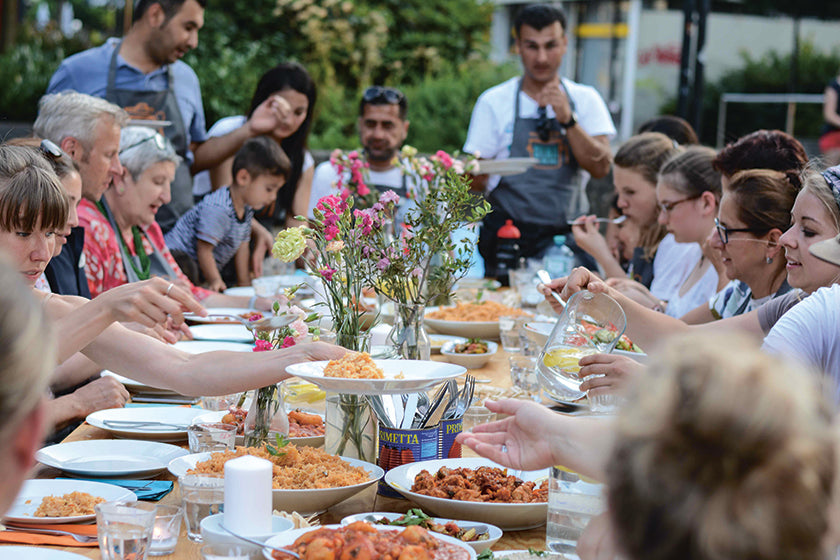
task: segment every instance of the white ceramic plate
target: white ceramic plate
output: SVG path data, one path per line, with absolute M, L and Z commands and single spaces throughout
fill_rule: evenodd
M 443 345 L 448 342 L 452 341 L 457 342 L 461 342 L 465 340 L 465 338 L 460 336 L 437 334 L 428 334 L 431 345 L 431 353 L 435 354 L 435 353 L 439 354 Z
M 553 328 L 556 323 L 544 321 L 535 321 L 525 323 L 524 328 L 530 338 L 541 345 L 545 345 Z M 647 363 L 648 355 L 645 353 L 638 353 L 615 349 L 612 353 L 616 355 L 625 356 L 633 359 L 642 363 Z
M 319 436 L 305 437 L 290 437 L 289 441 L 297 446 L 320 447 L 324 442 L 324 435 Z M 227 412 L 225 411 L 211 411 L 197 416 L 193 419 L 193 423 L 198 423 L 211 422 L 209 423 L 221 422 L 221 420 Z M 244 444 L 244 435 L 236 435 L 236 445 L 240 446 Z M 323 418 L 323 414 L 318 415 Z
M 21 546 L 4 546 L 0 549 L 7 558 L 16 558 L 30 560 L 88 560 L 88 557 L 60 550 L 37 547 Z
M 227 317 L 204 317 L 191 313 L 185 313 L 184 318 L 189 321 L 195 323 L 218 324 L 240 324 L 234 319 Z M 220 314 L 238 316 L 248 313 L 248 314 L 261 313 L 265 316 L 265 313 L 257 310 L 245 308 L 223 307 L 206 308 L 209 315 Z
M 424 461 L 406 464 L 390 470 L 385 476 L 386 483 L 408 499 L 417 504 L 425 511 L 445 518 L 462 519 L 492 524 L 504 530 L 523 530 L 540 526 L 546 522 L 547 510 L 547 502 L 537 503 L 498 503 L 472 502 L 433 497 L 410 491 L 417 474 L 424 470 L 434 474 L 442 467 L 475 469 L 482 466 L 505 468 L 487 459 L 481 458 L 461 458 Z M 540 482 L 548 477 L 548 469 L 539 471 L 516 471 L 517 476 L 523 480 Z M 515 472 L 508 468 L 509 473 Z
M 340 457 L 352 466 L 362 467 L 369 474 L 369 480 L 356 485 L 334 488 L 297 490 L 277 489 L 272 490 L 273 504 L 274 509 L 284 511 L 296 511 L 302 515 L 322 512 L 354 495 L 378 481 L 383 475 L 385 471 L 376 465 L 355 459 L 344 457 Z M 198 463 L 211 457 L 212 453 L 196 453 L 177 458 L 170 462 L 168 469 L 173 476 L 179 477 L 184 475 Z
M 325 377 L 323 371 L 328 361 L 305 362 L 291 365 L 286 368 L 287 373 L 315 384 L 325 390 L 347 394 L 398 394 L 422 391 L 443 381 L 463 374 L 466 370 L 461 366 L 446 363 L 418 360 L 374 360 L 375 364 L 383 370 L 385 379 L 358 379 Z M 402 374 L 402 378 L 395 377 Z
M 454 346 L 462 341 L 450 341 L 444 344 L 441 349 L 441 353 L 446 361 L 463 366 L 469 369 L 476 369 L 484 367 L 487 363 L 496 353 L 498 349 L 498 344 L 492 341 L 484 340 L 488 347 L 488 352 L 481 354 L 467 354 L 454 352 Z
M 438 309 L 435 307 L 428 308 L 424 320 L 425 325 L 431 328 L 437 333 L 458 336 L 466 338 L 482 338 L 499 339 L 499 330 L 498 321 L 455 321 L 429 318 L 429 313 Z
M 488 539 L 479 541 L 463 542 L 473 548 L 476 553 L 480 553 L 489 548 L 499 540 L 503 534 L 502 530 L 493 525 L 462 520 L 456 520 L 440 518 L 432 518 L 432 521 L 438 524 L 445 524 L 453 520 L 461 529 L 469 530 L 472 527 L 476 526 L 487 527 Z M 372 513 L 363 513 L 347 516 L 342 519 L 341 523 L 345 525 L 357 521 L 368 521 L 370 517 L 392 520 L 402 517 L 403 514 L 391 512 L 374 512 Z
M 190 327 L 190 330 L 195 340 L 216 341 L 222 341 L 246 343 L 253 343 L 254 338 L 251 332 L 242 324 L 203 324 Z
M 164 470 L 172 459 L 189 454 L 187 450 L 177 446 L 158 442 L 134 440 L 85 440 L 56 444 L 38 450 L 35 455 L 36 460 L 45 465 L 59 469 L 65 472 L 80 476 L 111 478 L 129 476 L 140 478 L 151 477 Z
M 311 531 L 319 529 L 310 527 L 311 528 L 295 529 L 281 533 L 272 537 L 265 542 L 266 546 L 283 547 L 292 545 L 298 538 Z M 437 539 L 462 549 L 466 554 L 466 558 L 470 560 L 475 560 L 476 556 L 475 550 L 457 539 L 435 533 L 429 533 Z M 400 531 L 404 528 L 379 525 L 372 526 L 381 532 L 395 532 Z M 264 549 L 263 553 L 268 560 L 274 560 L 270 550 Z M 341 528 L 344 525 L 327 525 L 320 528 L 333 529 Z
M 134 493 L 121 487 L 105 483 L 76 480 L 31 479 L 25 481 L 13 504 L 3 517 L 5 521 L 21 523 L 44 524 L 78 523 L 95 519 L 95 514 L 64 517 L 34 517 L 34 513 L 46 496 L 59 496 L 76 491 L 87 493 L 95 497 L 100 497 L 108 501 L 119 501 L 134 502 L 138 500 Z
M 123 408 L 100 410 L 87 416 L 86 421 L 93 426 L 108 431 L 117 437 L 143 439 L 152 439 L 162 441 L 174 441 L 186 439 L 187 433 L 186 428 L 191 424 L 194 417 L 205 412 L 201 409 L 172 406 L 162 407 Z M 155 422 L 170 423 L 170 426 L 143 425 L 139 426 L 121 426 L 107 425 L 109 421 Z

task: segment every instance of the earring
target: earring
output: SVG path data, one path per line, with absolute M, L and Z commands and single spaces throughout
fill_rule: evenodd
M 766 259 L 766 263 L 769 264 L 770 264 L 774 261 L 773 260 L 771 257 L 767 257 Z

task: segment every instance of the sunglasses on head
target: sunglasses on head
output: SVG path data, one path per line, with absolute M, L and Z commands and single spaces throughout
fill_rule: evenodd
M 163 151 L 166 149 L 166 143 L 164 138 L 160 134 L 156 133 L 146 137 L 139 141 L 131 145 L 120 150 L 119 153 L 120 155 L 131 149 L 136 147 L 148 141 L 153 141 L 154 145 L 158 150 Z
M 381 86 L 371 86 L 364 91 L 362 98 L 364 102 L 369 103 L 380 101 L 384 101 L 390 104 L 400 104 L 404 99 L 404 94 L 400 91 L 394 88 Z
M 53 142 L 47 139 L 43 139 L 40 144 L 39 148 L 42 153 L 47 156 L 51 158 L 56 160 L 61 158 L 64 152 Z

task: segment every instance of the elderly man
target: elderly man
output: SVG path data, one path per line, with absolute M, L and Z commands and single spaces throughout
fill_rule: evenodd
M 407 118 L 407 99 L 401 91 L 390 87 L 372 86 L 365 91 L 360 101 L 358 125 L 359 135 L 365 157 L 369 165 L 369 186 L 374 187 L 381 192 L 392 190 L 400 196 L 400 206 L 396 217 L 400 222 L 407 206 L 408 179 L 395 161 L 406 138 L 410 124 Z M 335 192 L 334 186 L 338 179 L 338 175 L 328 160 L 318 165 L 314 173 L 309 208 L 309 216 L 313 217 L 312 210 L 321 197 Z
M 192 173 L 207 169 L 232 156 L 247 139 L 273 130 L 284 115 L 284 107 L 265 102 L 243 126 L 223 136 L 207 139 L 200 86 L 195 72 L 180 59 L 198 44 L 198 32 L 203 25 L 206 0 L 138 0 L 135 4 L 133 24 L 123 39 L 111 38 L 103 45 L 74 55 L 64 60 L 50 80 L 48 92 L 57 92 L 71 89 L 104 98 L 126 109 L 132 118 L 162 121 L 160 132 L 170 139 L 183 160 L 172 186 L 172 201 L 160 210 L 156 219 L 165 231 L 172 227 L 179 216 L 192 206 Z M 264 241 L 270 244 L 271 236 L 263 229 Z
M 595 89 L 558 76 L 568 41 L 565 16 L 559 8 L 547 5 L 531 5 L 522 9 L 515 20 L 516 43 L 524 70 L 524 76 L 513 78 L 482 93 L 474 107 L 464 151 L 488 159 L 503 159 L 532 156 L 539 162 L 523 173 L 501 177 L 478 177 L 473 186 L 487 189 L 487 197 L 494 211 L 485 218 L 480 234 L 479 249 L 485 260 L 486 276 L 496 276 L 497 230 L 510 218 L 521 232 L 520 245 L 523 257 L 541 257 L 552 244 L 554 235 L 568 231 L 567 221 L 586 208 L 584 194 L 580 187 L 579 169 L 583 169 L 595 177 L 602 177 L 608 173 L 610 166 L 609 140 L 616 132 L 605 103 Z
M 122 176 L 122 167 L 118 158 L 121 128 L 129 121 L 126 112 L 117 106 L 102 99 L 74 92 L 46 95 L 39 101 L 39 113 L 33 127 L 36 135 L 54 142 L 77 163 L 82 181 L 82 196 L 95 204 L 112 182 Z M 90 294 L 85 274 L 83 257 L 84 231 L 83 227 L 74 227 L 71 232 L 60 254 L 51 261 L 46 270 L 46 275 L 52 291 L 65 295 L 77 295 L 89 298 Z

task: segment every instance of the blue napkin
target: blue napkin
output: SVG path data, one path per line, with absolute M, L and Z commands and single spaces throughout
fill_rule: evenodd
M 139 500 L 150 501 L 159 501 L 174 489 L 174 481 L 142 480 L 106 479 L 90 478 L 92 479 L 68 479 L 66 478 L 62 480 L 85 480 L 110 484 L 122 487 L 135 493 Z

